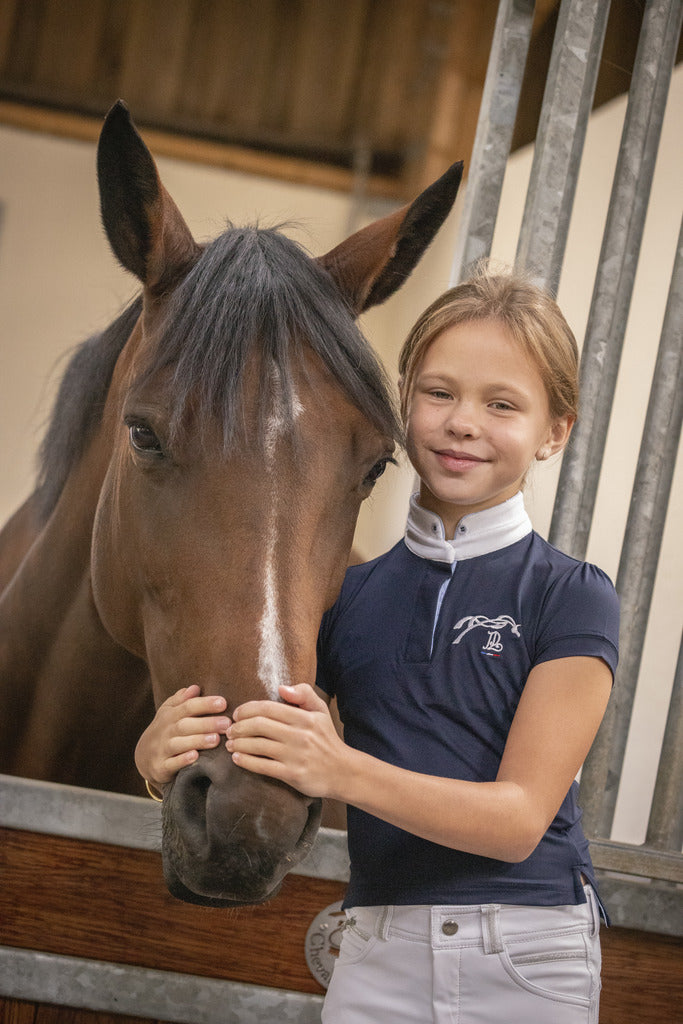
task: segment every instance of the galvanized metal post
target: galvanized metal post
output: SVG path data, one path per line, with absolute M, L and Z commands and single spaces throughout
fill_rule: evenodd
M 528 272 L 531 278 L 553 294 L 557 291 L 587 125 L 591 109 L 610 4 L 608 0 L 562 0 L 546 86 L 515 264 Z
M 680 852 L 683 845 L 683 800 L 680 795 L 683 781 L 683 642 L 682 638 L 676 669 L 652 802 L 646 837 L 646 845 L 658 849 Z
M 582 772 L 581 789 L 585 824 L 589 835 L 607 837 L 611 830 L 655 577 L 683 418 L 683 227 L 682 223 L 652 385 L 616 584 L 621 600 L 620 658 L 617 682 L 605 719 Z
M 620 148 L 582 354 L 581 371 L 581 415 L 563 461 L 549 537 L 552 543 L 578 558 L 585 556 L 621 354 L 671 75 L 683 16 L 682 0 L 649 0 L 644 15 Z
M 460 222 L 450 281 L 451 287 L 463 279 L 476 263 L 490 253 L 507 161 L 510 151 L 533 21 L 535 0 L 501 0 L 498 11 L 466 186 L 464 206 Z

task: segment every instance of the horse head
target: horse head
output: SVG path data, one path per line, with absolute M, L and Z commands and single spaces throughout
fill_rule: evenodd
M 412 204 L 361 230 L 322 258 L 314 259 L 278 231 L 230 228 L 209 245 L 198 245 L 160 180 L 155 163 L 120 102 L 109 112 L 98 146 L 98 167 L 103 224 L 116 257 L 143 283 L 142 313 L 116 364 L 100 428 L 110 443 L 92 539 L 92 592 L 101 621 L 114 640 L 147 664 L 157 705 L 181 686 L 198 682 L 204 693 L 223 694 L 230 710 L 249 698 L 277 699 L 280 682 L 314 682 L 316 639 L 322 613 L 334 601 L 343 577 L 359 510 L 400 440 L 400 428 L 382 371 L 355 323 L 355 315 L 388 297 L 406 279 L 450 209 L 462 174 L 458 164 Z M 286 872 L 309 851 L 319 821 L 320 805 L 285 786 L 236 768 L 222 745 L 183 770 L 164 790 L 162 859 L 170 892 L 189 901 L 212 905 L 256 903 L 273 896 Z

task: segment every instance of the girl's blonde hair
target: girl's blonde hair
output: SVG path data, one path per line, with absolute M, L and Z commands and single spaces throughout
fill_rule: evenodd
M 399 357 L 399 370 L 401 381 L 401 414 L 406 422 L 415 376 L 428 346 L 444 330 L 469 322 L 491 319 L 502 323 L 512 337 L 537 366 L 547 393 L 551 418 L 554 420 L 567 415 L 575 419 L 578 412 L 578 347 L 574 336 L 555 300 L 545 291 L 516 273 L 494 273 L 483 267 L 470 279 L 445 292 L 426 309 L 412 329 L 404 344 Z

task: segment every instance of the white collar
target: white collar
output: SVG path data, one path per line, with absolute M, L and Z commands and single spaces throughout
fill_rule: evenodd
M 496 506 L 466 516 L 458 523 L 454 540 L 447 540 L 442 520 L 439 516 L 419 505 L 417 492 L 411 496 L 404 540 L 408 548 L 419 557 L 451 564 L 463 560 L 490 553 L 513 544 L 531 532 L 532 525 L 525 509 L 522 492 L 518 492 L 515 496 Z

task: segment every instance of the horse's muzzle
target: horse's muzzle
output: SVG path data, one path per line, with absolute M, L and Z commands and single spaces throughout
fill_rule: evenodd
M 162 846 L 164 875 L 170 894 L 187 902 L 210 906 L 235 906 L 261 903 L 276 895 L 285 876 L 310 850 L 320 822 L 321 802 L 303 796 L 284 784 L 248 772 L 235 766 L 225 750 L 219 749 L 203 752 L 193 765 L 181 770 L 164 795 Z

